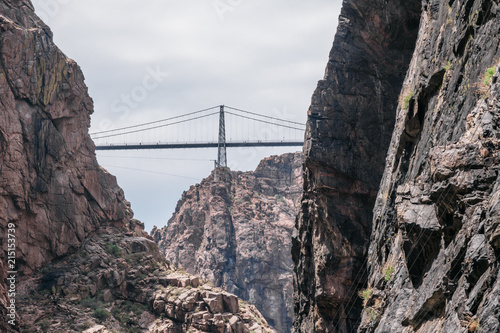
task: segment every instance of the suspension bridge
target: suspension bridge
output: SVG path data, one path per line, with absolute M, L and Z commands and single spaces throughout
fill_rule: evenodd
M 96 150 L 137 150 L 160 149 L 192 149 L 217 148 L 217 157 L 215 161 L 215 167 L 227 167 L 227 148 L 244 147 L 302 147 L 305 124 L 289 120 L 235 108 L 228 106 L 221 105 L 155 121 L 114 129 L 91 133 L 91 137 L 96 144 Z M 251 122 L 259 126 L 250 126 Z M 218 131 L 213 130 L 218 127 Z

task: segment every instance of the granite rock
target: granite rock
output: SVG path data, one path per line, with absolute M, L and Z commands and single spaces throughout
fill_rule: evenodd
M 153 237 L 168 260 L 192 273 L 197 274 L 256 306 L 278 332 L 289 332 L 292 326 L 293 304 L 291 237 L 302 186 L 301 172 L 302 164 L 302 156 L 299 152 L 274 156 L 262 160 L 254 172 L 234 172 L 227 169 L 217 169 L 217 181 L 211 176 L 184 193 L 166 227 L 152 230 Z
M 343 2 L 338 28 L 328 62 L 324 79 L 320 81 L 313 95 L 309 111 L 304 148 L 304 192 L 294 234 L 292 251 L 294 264 L 295 309 L 294 332 L 354 332 L 359 323 L 359 315 L 362 309 L 362 301 L 353 295 L 367 283 L 366 258 L 372 226 L 372 211 L 382 174 L 394 124 L 398 96 L 412 56 L 418 31 L 421 5 L 420 1 L 412 0 L 377 1 L 354 0 Z

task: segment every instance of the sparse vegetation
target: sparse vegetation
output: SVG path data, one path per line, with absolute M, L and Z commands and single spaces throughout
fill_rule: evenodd
M 93 316 L 93 317 L 101 321 L 103 321 L 110 317 L 110 313 L 105 309 L 101 308 L 98 308 L 94 311 Z
M 496 65 L 486 69 L 486 71 L 479 82 L 474 83 L 472 86 L 476 87 L 475 94 L 480 95 L 480 99 L 485 99 L 489 97 L 489 86 L 492 82 L 493 76 L 496 70 Z
M 449 71 L 451 69 L 452 63 L 449 61 L 447 61 L 447 64 L 442 67 L 447 71 Z
M 137 327 L 129 327 L 126 332 L 131 333 L 139 333 L 144 331 L 141 328 Z
M 286 203 L 285 202 L 285 201 L 282 195 L 278 194 L 276 194 L 275 197 L 278 202 Z
M 366 309 L 366 312 L 370 321 L 375 321 L 379 319 L 381 315 L 379 311 L 376 309 L 372 307 L 370 307 Z
M 363 303 L 365 307 L 372 294 L 372 289 L 370 288 L 366 288 L 368 289 L 361 290 L 358 294 L 363 300 L 364 301 Z
M 79 329 L 83 331 L 92 327 L 93 326 L 91 322 L 87 321 L 85 322 L 79 326 Z
M 120 307 L 114 307 L 111 312 L 114 318 L 119 321 L 122 325 L 126 325 L 130 318 L 130 316 L 126 313 L 124 313 L 123 309 L 118 308 Z
M 493 66 L 487 69 L 484 75 L 483 84 L 487 86 L 488 86 L 491 84 L 494 73 L 495 75 L 496 65 Z
M 388 266 L 384 271 L 384 278 L 385 282 L 391 281 L 390 280 L 395 270 L 393 266 Z
M 116 257 L 120 257 L 122 254 L 122 250 L 115 244 L 108 244 L 106 247 L 106 252 L 107 252 L 112 255 Z
M 86 298 L 81 300 L 80 304 L 84 307 L 89 308 L 93 310 L 96 310 L 101 304 L 97 298 L 95 297 L 91 298 Z
M 137 266 L 142 262 L 140 261 L 144 258 L 144 254 L 142 253 L 132 253 L 134 254 L 127 255 L 126 258 L 127 263 L 133 266 Z
M 403 108 L 404 110 L 408 109 L 410 101 L 414 95 L 414 91 L 412 91 L 404 97 L 403 102 Z

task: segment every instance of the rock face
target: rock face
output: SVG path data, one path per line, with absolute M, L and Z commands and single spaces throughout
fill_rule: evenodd
M 337 32 L 324 79 L 320 81 L 312 99 L 312 104 L 309 110 L 304 151 L 304 193 L 293 241 L 293 250 L 295 294 L 295 309 L 294 332 L 351 332 L 355 330 L 362 307 L 361 301 L 356 297 L 356 291 L 366 283 L 365 263 L 372 223 L 372 211 L 383 170 L 385 158 L 394 123 L 398 95 L 411 58 L 417 36 L 421 4 L 416 0 L 400 0 L 382 1 L 355 0 L 344 1 Z
M 130 218 L 122 191 L 116 184 L 116 179 L 100 168 L 95 159 L 94 146 L 87 133 L 93 105 L 83 81 L 83 75 L 76 63 L 66 57 L 53 43 L 50 29 L 37 18 L 29 1 L 0 1 L 0 156 L 2 160 L 0 170 L 0 235 L 7 235 L 7 226 L 14 226 L 16 241 L 15 266 L 20 278 L 28 276 L 51 260 L 74 251 L 81 246 L 84 239 L 104 225 L 124 226 Z M 3 249 L 7 251 L 7 238 L 3 236 L 0 240 Z M 2 251 L 0 257 L 2 265 L 7 263 L 6 252 Z M 2 319 L 6 318 L 3 314 L 5 304 L 2 300 Z M 5 280 L 2 275 L 2 285 Z
M 87 133 L 94 104 L 88 94 L 80 68 L 54 45 L 51 31 L 35 14 L 31 2 L 26 0 L 0 0 L 0 236 L 0 332 L 67 332 L 82 331 L 84 327 L 76 326 L 79 320 L 88 320 L 83 324 L 93 332 L 116 330 L 170 332 L 207 329 L 214 332 L 235 331 L 272 331 L 254 308 L 239 305 L 235 296 L 211 287 L 201 291 L 197 278 L 179 277 L 179 272 L 171 271 L 154 242 L 146 237 L 142 223 L 133 219 L 129 205 L 115 179 L 97 164 L 93 143 Z M 7 314 L 12 301 L 16 301 L 15 325 L 9 324 Z M 6 284 L 6 271 L 17 271 L 15 283 Z M 100 308 L 88 309 L 96 301 Z M 13 286 L 16 294 L 8 295 Z M 129 302 L 139 309 L 134 312 Z M 104 325 L 92 327 L 98 321 Z
M 167 226 L 162 229 L 153 229 L 152 235 L 167 259 L 191 273 L 195 273 L 245 300 L 256 305 L 273 327 L 280 332 L 289 332 L 292 324 L 293 302 L 291 243 L 291 236 L 298 207 L 298 200 L 302 191 L 302 154 L 297 153 L 271 157 L 263 160 L 254 172 L 234 172 L 221 168 L 217 173 L 217 181 L 211 176 L 185 192 Z
M 368 289 L 372 291 L 367 299 L 360 332 L 500 332 L 500 280 L 499 276 L 500 232 L 499 206 L 500 190 L 499 170 L 500 128 L 500 83 L 497 70 L 500 54 L 498 34 L 500 30 L 499 6 L 497 1 L 480 0 L 457 1 L 424 1 L 420 31 L 414 56 L 402 90 L 395 130 L 390 147 L 385 171 L 375 208 L 373 233 L 368 259 L 370 273 Z
M 498 1 L 485 0 L 417 1 L 359 1 L 345 1 L 339 27 L 325 77 L 314 94 L 309 116 L 305 152 L 305 191 L 293 246 L 295 267 L 294 278 L 296 290 L 294 327 L 296 332 L 492 332 L 500 332 L 500 284 L 499 273 L 500 237 L 499 200 L 500 81 L 498 75 L 500 22 Z M 382 180 L 374 207 L 373 226 L 369 223 L 380 176 Z M 392 118 L 396 121 L 390 145 L 386 143 L 393 123 Z M 387 147 L 389 147 L 383 176 L 381 172 Z M 408 69 L 408 57 L 414 47 L 414 52 Z M 417 36 L 416 32 L 417 19 L 421 23 Z M 402 86 L 401 79 L 406 71 L 406 77 Z M 364 264 L 369 269 L 366 278 Z M 398 103 L 394 119 L 392 113 Z

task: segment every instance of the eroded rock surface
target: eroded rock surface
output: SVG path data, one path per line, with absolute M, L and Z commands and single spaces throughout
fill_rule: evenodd
M 292 264 L 291 251 L 291 236 L 298 207 L 298 200 L 302 191 L 302 154 L 296 153 L 267 158 L 262 161 L 254 172 L 234 172 L 221 168 L 217 173 L 218 180 L 214 182 L 213 175 L 204 180 L 184 193 L 177 206 L 176 211 L 165 228 L 153 230 L 152 235 L 162 251 L 173 264 L 181 266 L 191 273 L 196 274 L 256 305 L 271 325 L 281 332 L 289 332 L 292 324 L 293 308 Z
M 500 22 L 497 1 L 455 1 L 443 2 L 424 1 L 420 32 L 414 56 L 402 90 L 394 135 L 390 146 L 386 168 L 375 208 L 374 227 L 368 260 L 370 272 L 369 285 L 371 296 L 367 297 L 361 332 L 500 332 L 500 280 L 499 276 L 500 228 L 498 209 L 499 190 L 500 106 L 500 87 L 498 76 Z M 487 80 L 488 67 L 491 74 L 496 73 Z
M 372 211 L 383 170 L 394 123 L 398 95 L 413 52 L 418 29 L 421 4 L 419 0 L 402 0 L 380 1 L 354 0 L 344 2 L 334 43 L 324 77 L 314 93 L 308 115 L 305 146 L 304 193 L 293 242 L 295 296 L 294 332 L 353 332 L 357 326 L 362 305 L 355 293 L 366 283 L 365 262 L 371 230 Z

